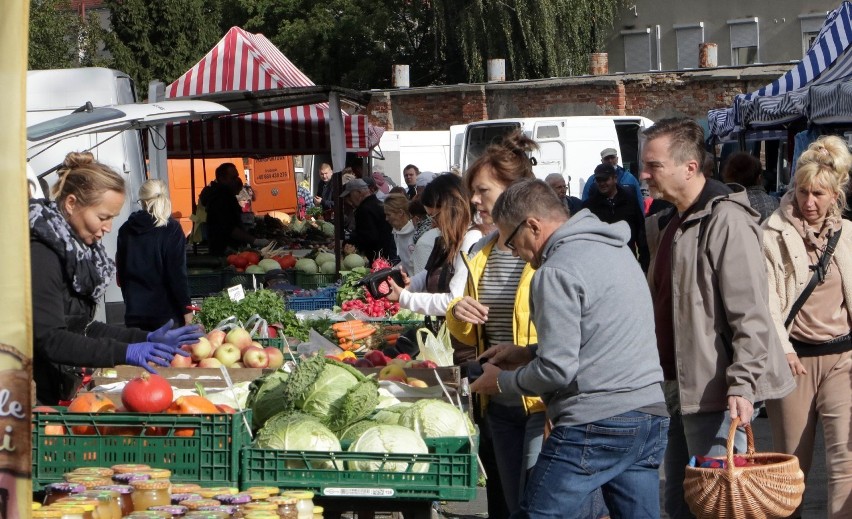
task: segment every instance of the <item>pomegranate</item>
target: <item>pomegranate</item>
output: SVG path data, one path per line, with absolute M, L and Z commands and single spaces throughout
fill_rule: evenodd
M 161 376 L 143 371 L 140 376 L 129 381 L 122 391 L 121 399 L 123 404 L 129 411 L 145 413 L 158 413 L 164 411 L 171 405 L 173 398 L 173 392 L 170 383 Z

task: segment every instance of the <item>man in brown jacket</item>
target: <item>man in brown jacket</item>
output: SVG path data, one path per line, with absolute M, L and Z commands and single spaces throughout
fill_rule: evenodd
M 703 130 L 690 119 L 665 119 L 645 131 L 647 141 L 642 152 L 643 168 L 640 178 L 647 181 L 653 197 L 662 198 L 675 205 L 645 220 L 651 260 L 648 276 L 652 294 L 658 347 L 665 380 L 664 389 L 672 418 L 664 466 L 666 477 L 664 507 L 671 518 L 693 517 L 683 499 L 683 476 L 691 455 L 724 456 L 730 420 L 737 416 L 745 424 L 753 418 L 755 402 L 783 397 L 795 387 L 768 310 L 767 277 L 761 251 L 761 233 L 756 212 L 751 209 L 745 191 L 739 185 L 737 192 L 720 182 L 705 177 L 701 169 L 705 155 Z M 735 445 L 741 453 L 747 448 L 743 430 L 737 432 Z

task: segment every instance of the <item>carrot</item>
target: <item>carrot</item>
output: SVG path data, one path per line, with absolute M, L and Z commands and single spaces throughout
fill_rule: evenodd
M 339 343 L 339 347 L 345 351 L 349 351 L 355 349 L 356 347 L 355 343 L 354 343 L 350 341 L 344 341 Z
M 365 338 L 376 332 L 375 328 L 368 327 L 361 330 L 354 330 L 349 333 L 338 333 L 338 339 L 348 339 L 353 341 Z
M 359 320 L 352 320 L 348 321 L 344 321 L 332 324 L 331 328 L 336 331 L 340 329 L 348 328 L 357 325 L 359 326 L 364 325 L 364 322 Z

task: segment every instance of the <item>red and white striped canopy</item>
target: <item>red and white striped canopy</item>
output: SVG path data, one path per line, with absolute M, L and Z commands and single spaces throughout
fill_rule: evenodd
M 330 153 L 328 105 L 323 103 L 286 108 L 272 111 L 225 117 L 199 124 L 171 126 L 168 131 L 169 156 L 187 156 L 190 149 L 189 139 L 192 134 L 192 147 L 197 154 L 202 152 L 208 156 L 258 156 Z M 263 35 L 250 33 L 238 27 L 232 27 L 211 51 L 193 67 L 166 88 L 166 98 L 172 98 L 231 91 L 248 91 L 314 86 L 313 82 L 291 62 Z M 343 119 L 346 147 L 347 151 L 364 152 L 370 147 L 367 117 L 363 115 L 344 115 Z

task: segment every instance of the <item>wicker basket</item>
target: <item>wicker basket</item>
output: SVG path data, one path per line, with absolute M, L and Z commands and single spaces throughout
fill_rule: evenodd
M 801 503 L 804 490 L 804 476 L 796 456 L 779 453 L 755 453 L 753 435 L 750 425 L 745 426 L 747 437 L 747 453 L 742 456 L 756 464 L 740 467 L 734 467 L 733 445 L 739 418 L 734 418 L 730 427 L 727 445 L 726 468 L 714 468 L 687 467 L 684 482 L 685 499 L 693 513 L 700 519 L 763 519 L 789 517 Z

